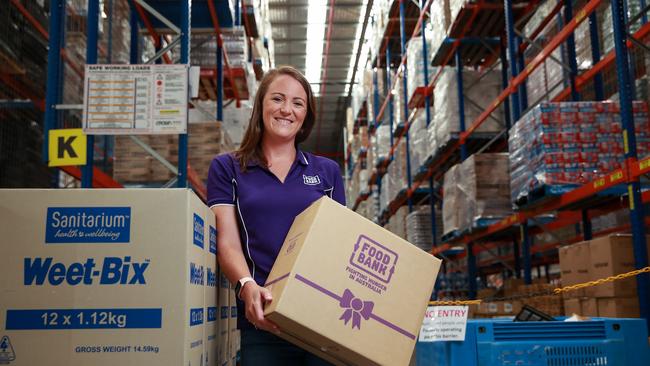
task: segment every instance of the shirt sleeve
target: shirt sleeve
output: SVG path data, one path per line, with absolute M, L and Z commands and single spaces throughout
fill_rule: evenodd
M 209 168 L 207 186 L 207 202 L 210 207 L 221 204 L 228 205 L 235 205 L 235 190 L 233 180 L 235 179 L 232 159 L 231 159 L 226 155 L 221 155 L 214 158 Z
M 337 171 L 334 178 L 334 189 L 332 193 L 332 198 L 338 202 L 345 207 L 346 203 L 345 190 L 342 177 L 339 173 L 338 171 Z
M 333 187 L 331 198 L 338 202 L 344 206 L 346 205 L 345 190 L 342 176 L 340 173 L 340 168 L 338 164 L 334 161 L 330 159 L 327 159 L 328 165 L 328 169 L 332 177 Z

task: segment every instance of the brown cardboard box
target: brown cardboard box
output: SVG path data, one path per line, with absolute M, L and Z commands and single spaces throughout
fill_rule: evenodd
M 635 269 L 633 249 L 632 236 L 625 234 L 616 234 L 594 239 L 589 242 L 590 254 L 590 280 L 599 279 L 631 271 Z M 598 298 L 605 297 L 619 297 L 634 296 L 636 293 L 636 281 L 633 277 L 628 279 L 607 283 L 585 289 L 586 296 Z
M 597 299 L 593 298 L 584 298 L 580 299 L 580 304 L 582 312 L 581 316 L 597 317 L 598 315 L 598 308 Z
M 570 285 L 586 282 L 591 280 L 591 276 L 589 272 L 590 268 L 590 248 L 588 240 L 571 245 L 559 248 L 559 257 L 561 273 L 562 286 L 566 287 Z M 584 289 L 577 290 L 564 293 L 564 298 L 571 298 L 584 297 Z
M 520 301 L 515 300 L 513 301 L 505 301 L 483 302 L 479 305 L 475 311 L 476 315 L 503 316 L 511 315 L 513 316 L 517 314 L 521 311 L 522 305 Z
M 265 308 L 265 316 L 280 326 L 281 337 L 335 364 L 392 365 L 403 365 L 409 362 L 441 261 L 327 197 L 323 197 L 312 204 L 295 219 L 268 278 L 266 286 L 272 293 L 274 301 Z
M 576 298 L 572 298 L 570 299 L 565 299 L 564 302 L 564 311 L 566 316 L 572 316 L 573 314 L 582 315 L 581 303 L 580 299 Z
M 601 298 L 597 299 L 598 315 L 601 317 L 626 318 L 638 318 L 640 314 L 638 299 L 637 297 L 625 297 L 621 298 Z
M 517 294 L 519 286 L 524 285 L 525 283 L 524 279 L 518 278 L 510 278 L 506 280 L 505 280 L 503 285 L 503 289 L 504 297 L 508 297 Z
M 484 299 L 491 298 L 495 296 L 497 292 L 497 290 L 493 288 L 484 288 L 486 289 L 482 289 L 477 292 L 477 298 L 480 299 Z

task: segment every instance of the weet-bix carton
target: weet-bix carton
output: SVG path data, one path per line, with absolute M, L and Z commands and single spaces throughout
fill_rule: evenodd
M 211 244 L 209 229 L 215 222 L 206 215 L 208 208 L 188 189 L 55 190 L 22 190 L 0 190 L 0 267 L 3 271 L 0 280 L 0 363 L 12 365 L 52 365 L 56 366 L 107 365 L 201 365 L 204 360 L 205 340 L 204 327 L 210 316 L 210 306 L 214 300 L 205 300 L 207 291 L 206 282 L 213 281 L 205 255 Z
M 274 300 L 265 309 L 265 316 L 280 326 L 281 337 L 335 364 L 374 365 L 407 365 L 411 357 L 426 308 L 432 292 L 441 261 L 341 205 L 327 197 L 322 197 L 296 217 L 265 285 L 271 290 Z
M 205 300 L 206 322 L 204 328 L 204 361 L 203 365 L 217 365 L 219 358 L 218 350 L 219 328 L 218 290 L 219 272 L 217 262 L 217 232 L 215 224 L 215 216 L 208 207 L 204 207 L 207 229 L 208 239 L 206 247 L 204 252 L 206 273 L 205 288 Z
M 230 300 L 234 295 L 230 283 L 224 273 L 220 271 L 219 273 L 218 304 L 219 311 L 218 318 L 219 316 L 218 327 L 219 336 L 218 343 L 218 366 L 228 365 L 231 359 L 229 338 L 230 310 Z

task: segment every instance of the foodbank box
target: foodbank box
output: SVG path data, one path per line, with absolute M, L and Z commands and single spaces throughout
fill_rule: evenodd
M 78 189 L 74 190 L 0 190 L 0 267 L 2 271 L 0 282 L 0 334 L 9 352 L 3 352 L 0 363 L 12 365 L 186 365 L 200 365 L 203 359 L 205 308 L 205 247 L 208 243 L 208 227 L 203 204 L 190 190 L 182 189 Z
M 327 197 L 322 197 L 296 217 L 273 267 L 266 285 L 273 294 L 273 302 L 265 308 L 265 316 L 280 326 L 283 338 L 335 364 L 384 365 L 403 365 L 409 362 L 440 265 L 441 261 Z

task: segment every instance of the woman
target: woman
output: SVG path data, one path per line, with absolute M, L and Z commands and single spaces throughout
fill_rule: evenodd
M 241 365 L 318 365 L 326 362 L 284 341 L 273 334 L 280 332 L 276 325 L 263 317 L 263 305 L 272 301 L 271 293 L 263 286 L 294 218 L 314 201 L 326 195 L 345 205 L 344 189 L 339 167 L 335 162 L 298 150 L 298 144 L 306 140 L 315 122 L 315 101 L 310 85 L 304 76 L 294 68 L 285 66 L 268 72 L 264 77 L 257 92 L 249 125 L 239 149 L 233 153 L 220 155 L 213 160 L 208 174 L 208 203 L 217 217 L 218 241 L 218 259 L 222 270 L 232 283 L 236 283 L 236 292 L 238 299 L 238 327 L 241 331 Z

